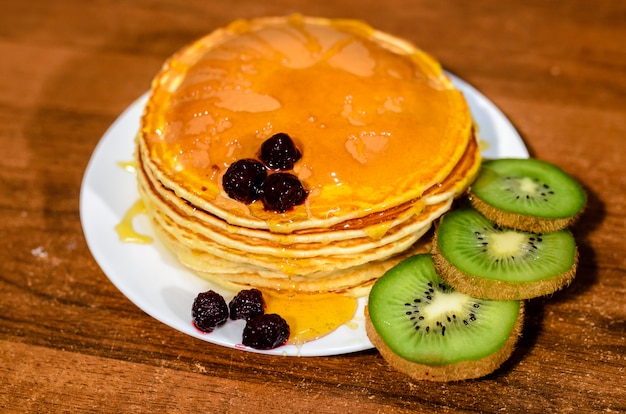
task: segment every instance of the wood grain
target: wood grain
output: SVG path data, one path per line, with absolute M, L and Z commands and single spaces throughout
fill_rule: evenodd
M 309 2 L 301 0 L 207 2 L 192 0 L 186 2 L 137 0 L 120 2 L 63 0 L 8 1 L 0 4 L 0 236 L 0 412 L 305 412 L 328 413 L 490 412 L 626 412 L 626 151 L 626 3 L 618 1 L 519 2 L 505 1 L 349 0 Z M 551 297 L 529 301 L 523 338 L 512 358 L 497 372 L 480 380 L 446 384 L 414 383 L 389 368 L 375 350 L 333 357 L 305 358 L 270 357 L 214 346 L 182 334 L 145 315 L 109 282 L 93 259 L 84 241 L 79 216 L 80 183 L 89 158 L 102 134 L 128 104 L 145 91 L 164 59 L 184 44 L 236 18 L 297 12 L 310 15 L 357 18 L 416 43 L 440 59 L 446 68 L 470 82 L 496 103 L 517 127 L 534 156 L 556 163 L 580 180 L 589 194 L 589 206 L 574 230 L 581 252 L 580 269 L 571 287 Z

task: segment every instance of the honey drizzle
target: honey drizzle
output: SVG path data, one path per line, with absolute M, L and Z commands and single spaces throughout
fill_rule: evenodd
M 265 312 L 278 314 L 285 319 L 290 327 L 290 337 L 288 343 L 296 345 L 300 345 L 320 338 L 331 333 L 341 326 L 349 324 L 355 314 L 357 307 L 357 302 L 356 298 L 336 293 L 309 294 L 290 291 L 277 291 L 263 290 L 263 294 L 267 307 Z
M 136 161 L 132 160 L 130 161 L 118 161 L 116 164 L 125 171 L 134 174 L 136 173 L 137 167 Z
M 137 200 L 127 211 L 118 225 L 116 225 L 115 229 L 121 242 L 127 243 L 148 244 L 152 243 L 153 241 L 152 237 L 136 232 L 133 226 L 133 221 L 135 217 L 146 212 L 146 208 L 144 202 L 141 200 Z

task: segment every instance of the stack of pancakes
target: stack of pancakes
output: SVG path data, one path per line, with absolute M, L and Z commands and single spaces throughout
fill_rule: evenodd
M 456 89 L 435 60 L 407 42 L 375 30 L 361 22 L 292 16 L 235 22 L 187 46 L 169 59 L 154 81 L 138 135 L 137 161 L 140 193 L 157 233 L 182 263 L 208 279 L 234 289 L 251 287 L 317 292 L 340 291 L 362 296 L 376 279 L 403 258 L 426 248 L 430 238 L 424 237 L 434 220 L 444 213 L 474 179 L 481 160 L 470 113 L 461 92 Z M 290 135 L 302 156 L 293 169 L 307 191 L 306 202 L 282 213 L 266 210 L 259 200 L 248 205 L 229 198 L 222 186 L 222 176 L 230 165 L 239 159 L 258 158 L 261 143 L 278 132 Z

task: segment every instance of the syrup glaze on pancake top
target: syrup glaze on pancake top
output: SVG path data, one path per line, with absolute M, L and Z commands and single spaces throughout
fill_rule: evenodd
M 292 16 L 288 18 L 268 18 L 235 22 L 191 44 L 169 59 L 155 80 L 142 122 L 139 144 L 141 160 L 160 183 L 188 203 L 233 225 L 282 233 L 330 227 L 349 220 L 382 212 L 421 197 L 443 182 L 462 160 L 473 137 L 471 117 L 463 96 L 451 83 L 435 60 L 406 42 L 375 30 L 360 22 Z M 283 213 L 266 211 L 258 201 L 248 205 L 230 199 L 221 186 L 221 179 L 228 166 L 240 159 L 257 157 L 262 141 L 279 132 L 290 134 L 302 154 L 293 171 L 300 179 L 308 193 L 305 203 Z M 474 171 L 475 162 L 470 167 L 457 178 L 467 180 Z M 469 157 L 477 159 L 475 150 Z
M 380 32 L 360 22 L 295 16 L 237 21 L 189 45 L 170 58 L 154 80 L 138 137 L 137 159 L 139 191 L 157 233 L 183 264 L 205 278 L 233 290 L 250 287 L 311 293 L 332 292 L 364 296 L 375 280 L 404 257 L 429 250 L 428 230 L 475 178 L 481 159 L 469 111 L 461 93 L 455 89 L 435 60 L 405 41 Z M 282 212 L 266 210 L 260 200 L 243 203 L 230 198 L 221 183 L 227 169 L 241 159 L 260 159 L 261 144 L 277 133 L 287 133 L 294 141 L 301 156 L 289 170 L 298 176 L 308 194 L 304 203 Z

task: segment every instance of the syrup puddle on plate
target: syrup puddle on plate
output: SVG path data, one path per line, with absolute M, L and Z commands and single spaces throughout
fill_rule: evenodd
M 127 243 L 146 244 L 150 244 L 154 241 L 152 237 L 138 233 L 133 226 L 133 221 L 135 217 L 141 214 L 145 214 L 146 210 L 145 206 L 142 200 L 137 200 L 127 211 L 122 218 L 122 220 L 115 227 L 115 229 L 121 242 Z
M 267 307 L 265 313 L 277 313 L 286 320 L 290 328 L 289 344 L 300 345 L 320 338 L 334 331 L 341 326 L 347 324 L 353 319 L 357 306 L 356 298 L 336 293 L 322 293 L 318 294 L 271 291 L 263 290 L 263 294 Z

